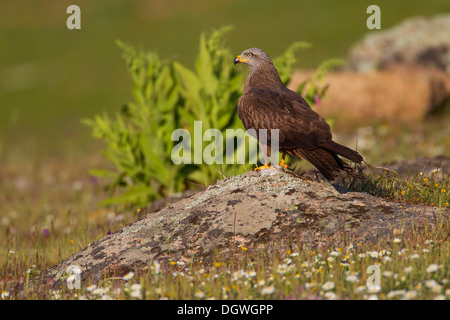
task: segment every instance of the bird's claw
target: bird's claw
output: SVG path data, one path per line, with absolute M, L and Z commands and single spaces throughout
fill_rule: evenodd
M 288 169 L 288 165 L 285 163 L 284 159 L 282 159 L 279 165 L 282 167 L 285 167 L 283 168 Z
M 269 164 L 265 163 L 267 164 L 265 164 L 262 166 L 255 168 L 254 171 L 260 172 L 262 170 L 268 169 L 275 170 L 275 168 Z

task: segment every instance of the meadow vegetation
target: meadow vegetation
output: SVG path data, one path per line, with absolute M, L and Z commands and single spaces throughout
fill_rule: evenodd
M 203 34 L 197 43 L 190 28 L 178 37 L 177 51 L 187 53 L 175 58 L 169 54 L 175 45 L 167 43 L 157 52 L 150 52 L 119 42 L 131 79 L 131 88 L 125 73 L 95 67 L 120 63 L 120 53 L 110 36 L 128 39 L 127 34 L 110 30 L 103 39 L 83 39 L 81 34 L 73 36 L 70 46 L 64 41 L 66 58 L 73 62 L 64 68 L 64 63 L 42 50 L 48 46 L 32 41 L 22 42 L 37 50 L 16 50 L 21 39 L 19 28 L 13 28 L 0 36 L 0 43 L 10 43 L 0 54 L 13 67 L 3 68 L 0 84 L 3 105 L 0 111 L 0 283 L 0 299 L 324 299 L 450 299 L 449 270 L 450 180 L 438 167 L 430 175 L 420 171 L 405 178 L 393 172 L 369 174 L 365 182 L 343 181 L 349 189 L 384 197 L 397 202 L 437 207 L 441 209 L 434 225 L 418 224 L 408 232 L 393 231 L 392 238 L 364 244 L 347 238 L 318 249 L 305 244 L 281 244 L 277 252 L 235 247 L 233 259 L 222 261 L 218 255 L 212 265 L 202 265 L 193 260 L 189 264 L 173 261 L 167 265 L 151 262 L 146 273 L 131 273 L 123 277 L 109 277 L 97 283 L 87 283 L 79 290 L 37 288 L 29 281 L 41 273 L 94 241 L 136 220 L 140 211 L 153 200 L 194 187 L 204 187 L 223 177 L 246 172 L 242 165 L 219 167 L 200 165 L 174 166 L 170 161 L 171 133 L 174 128 L 189 128 L 196 119 L 204 120 L 204 129 L 239 127 L 235 109 L 245 75 L 231 66 L 236 47 L 246 48 L 247 39 L 240 37 L 229 48 L 223 40 L 227 28 Z M 369 164 L 378 165 L 397 160 L 450 154 L 450 113 L 448 109 L 419 123 L 400 125 L 388 122 L 333 131 L 337 141 L 358 149 Z M 337 62 L 307 48 L 304 42 L 289 47 L 290 37 L 278 37 L 288 26 L 282 22 L 279 27 L 259 35 L 259 40 L 270 38 L 279 57 L 275 61 L 284 81 L 288 82 L 296 64 L 296 55 L 302 54 L 302 66 L 307 60 L 319 70 L 310 87 L 303 83 L 298 89 L 313 103 L 316 97 L 327 93 L 320 76 Z M 324 52 L 331 48 L 341 59 L 347 47 L 364 33 L 346 33 L 365 4 L 346 13 L 342 6 L 330 1 L 330 8 L 350 17 L 337 26 L 323 13 L 324 26 L 309 38 Z M 196 4 L 186 12 L 177 4 L 172 12 L 161 11 L 170 18 L 152 23 L 159 26 L 149 39 L 164 38 L 180 25 L 170 26 L 168 21 L 175 18 L 185 27 L 184 15 L 196 17 L 195 10 L 209 10 Z M 118 0 L 104 17 L 125 17 L 134 33 L 132 41 L 145 38 L 148 33 L 133 22 L 137 12 L 125 10 Z M 370 289 L 366 286 L 369 265 L 380 266 L 381 286 Z M 75 48 L 95 48 L 96 42 L 111 51 L 97 60 Z M 30 76 L 27 83 L 11 82 L 5 90 L 6 76 L 23 72 Z M 20 5 L 8 5 L 3 23 L 22 13 Z M 236 32 L 240 35 L 255 22 L 242 16 Z M 430 14 L 442 9 L 443 1 L 432 1 L 424 10 Z M 391 12 L 414 10 L 407 1 L 399 1 Z M 127 97 L 128 90 L 132 92 L 132 101 L 116 112 L 110 110 Z M 51 28 L 31 20 L 36 26 L 30 38 Z M 23 65 L 21 58 L 34 52 L 38 62 Z M 232 4 L 222 9 L 229 17 L 240 11 Z M 258 10 L 268 16 L 279 9 L 261 6 Z M 18 283 L 25 283 L 23 295 L 15 295 L 13 291 Z M 99 141 L 89 138 L 88 127 L 79 124 L 81 116 Z M 68 36 L 62 31 L 54 31 L 51 38 L 61 40 Z M 397 22 L 398 18 L 387 12 L 383 21 Z M 86 4 L 88 11 L 97 12 L 102 5 Z M 112 79 L 118 83 L 117 92 L 111 93 Z M 305 4 L 311 11 L 317 3 L 312 1 Z M 45 72 L 45 81 L 33 83 Z M 195 25 L 198 32 L 207 26 Z M 86 94 L 87 87 L 97 89 Z M 49 18 L 46 23 L 58 23 Z M 192 42 L 199 46 L 194 51 Z M 152 145 L 146 142 L 152 136 Z M 317 19 L 308 15 L 304 19 Z
M 86 174 L 92 168 L 110 168 L 111 172 L 118 169 L 122 156 L 116 162 L 107 153 L 112 152 L 123 156 L 136 151 L 126 142 L 134 141 L 138 147 L 141 141 L 137 131 L 127 131 L 124 118 L 132 119 L 139 129 L 145 126 L 137 120 L 153 121 L 145 111 L 147 105 L 157 106 L 157 100 L 172 105 L 168 102 L 173 82 L 166 83 L 167 93 L 161 100 L 151 94 L 156 78 L 149 79 L 151 68 L 162 68 L 156 55 L 144 53 L 122 44 L 126 60 L 131 69 L 136 101 L 124 107 L 114 119 L 105 115 L 96 117 L 94 133 L 115 147 L 120 145 L 119 137 L 124 138 L 121 150 L 107 150 L 106 159 L 97 154 L 86 157 L 83 162 L 73 161 L 62 164 L 19 159 L 8 162 L 1 187 L 2 201 L 6 213 L 1 220 L 1 238 L 2 245 L 0 270 L 2 299 L 24 298 L 29 299 L 446 299 L 450 297 L 448 265 L 450 250 L 448 243 L 450 224 L 448 214 L 443 210 L 449 207 L 449 178 L 437 168 L 430 174 L 418 173 L 405 178 L 391 171 L 381 174 L 369 174 L 363 182 L 358 184 L 353 180 L 344 180 L 344 185 L 352 190 L 365 192 L 397 201 L 442 208 L 434 226 L 418 224 L 408 232 L 393 231 L 393 239 L 380 239 L 374 243 L 362 243 L 347 239 L 318 248 L 305 244 L 280 244 L 278 252 L 257 251 L 244 247 L 234 247 L 233 259 L 222 261 L 218 255 L 212 265 L 203 265 L 193 260 L 188 264 L 173 260 L 167 265 L 161 265 L 156 261 L 150 262 L 148 271 L 140 274 L 132 272 L 123 277 L 108 276 L 100 282 L 86 284 L 79 290 L 71 290 L 64 286 L 59 289 L 45 290 L 45 284 L 37 288 L 29 282 L 46 269 L 95 240 L 135 220 L 146 203 L 113 201 L 105 190 L 105 182 L 97 177 L 109 177 L 104 172 L 96 171 Z M 381 137 L 388 139 L 382 148 L 386 155 L 401 150 L 402 136 L 409 135 L 411 140 L 437 141 L 436 144 L 419 144 L 424 153 L 432 155 L 448 148 L 448 138 L 435 136 L 440 132 L 445 134 L 448 130 L 439 118 L 430 120 L 436 125 L 415 129 L 390 129 L 385 123 L 363 133 L 364 141 L 360 148 L 367 159 L 388 160 L 370 146 Z M 366 268 L 379 265 L 382 279 L 380 287 L 367 288 L 366 282 L 370 274 Z M 160 172 L 161 168 L 146 167 L 156 156 L 146 153 L 152 157 L 140 164 L 131 161 L 128 168 Z M 9 292 L 18 282 L 25 283 L 25 291 L 20 297 Z M 145 135 L 163 136 L 163 132 L 146 132 L 155 128 L 144 128 Z M 401 153 L 405 157 L 415 157 L 413 150 Z M 156 143 L 152 147 L 160 152 L 166 150 Z M 97 207 L 101 198 L 107 206 Z M 171 168 L 165 163 L 160 163 L 161 167 Z M 194 78 L 195 72 L 185 70 Z
M 330 243 L 320 249 L 311 247 L 307 244 L 280 246 L 276 252 L 265 250 L 253 251 L 245 247 L 235 247 L 233 258 L 223 262 L 218 255 L 213 264 L 203 265 L 193 260 L 188 263 L 173 261 L 166 265 L 162 265 L 157 261 L 149 262 L 148 271 L 138 274 L 131 272 L 122 277 L 113 276 L 105 277 L 102 281 L 89 284 L 78 290 L 71 290 L 64 286 L 60 289 L 52 290 L 44 290 L 28 289 L 22 298 L 33 299 L 130 299 L 326 299 L 366 299 L 370 300 L 387 299 L 409 300 L 420 299 L 449 300 L 450 293 L 448 271 L 450 250 L 447 239 L 449 230 L 448 216 L 445 221 L 436 228 L 418 228 L 390 239 L 381 239 L 376 243 L 363 243 L 349 240 L 338 243 Z M 23 277 L 28 280 L 42 272 L 37 266 L 30 266 Z M 378 268 L 381 280 L 379 286 L 367 280 L 374 274 L 370 267 Z M 12 264 L 17 260 L 13 251 L 8 257 Z M 2 299 L 9 299 L 8 292 L 4 290 Z

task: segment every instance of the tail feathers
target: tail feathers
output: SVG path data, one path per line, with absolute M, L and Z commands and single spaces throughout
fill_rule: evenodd
M 299 149 L 292 149 L 293 154 L 310 162 L 314 165 L 327 180 L 332 181 L 336 180 L 336 178 L 340 176 L 341 170 L 352 176 L 360 178 L 362 177 L 359 174 L 354 172 L 353 168 L 352 168 L 347 164 L 342 161 L 336 154 L 320 148 L 311 150 Z M 362 160 L 362 156 L 360 162 Z
M 354 162 L 360 164 L 362 160 L 363 162 L 363 157 L 357 152 L 351 149 L 334 142 L 335 141 L 330 141 L 326 143 L 321 145 L 320 147 L 332 153 L 335 153 L 344 157 Z

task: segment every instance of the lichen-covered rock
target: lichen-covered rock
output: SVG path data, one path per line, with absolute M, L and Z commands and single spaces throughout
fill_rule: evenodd
M 440 69 L 450 74 L 450 14 L 441 14 L 433 17 L 416 17 L 410 18 L 389 29 L 369 32 L 363 39 L 352 47 L 348 59 L 349 67 L 353 70 L 361 72 L 371 71 L 384 68 L 393 63 L 400 63 L 413 64 Z
M 265 170 L 260 173 L 253 172 L 223 180 L 205 190 L 178 201 L 155 213 L 149 214 L 137 221 L 90 244 L 85 248 L 45 272 L 43 279 L 55 287 L 61 285 L 68 267 L 72 265 L 80 267 L 82 280 L 96 281 L 105 276 L 121 276 L 130 271 L 144 270 L 156 260 L 162 263 L 166 261 L 195 261 L 212 262 L 218 254 L 224 261 L 238 246 L 245 246 L 250 250 L 269 249 L 277 250 L 276 243 L 284 243 L 297 241 L 314 246 L 321 246 L 332 240 L 340 241 L 345 237 L 351 241 L 365 241 L 374 240 L 381 236 L 389 236 L 394 228 L 400 232 L 409 226 L 413 220 L 419 221 L 436 212 L 436 209 L 395 203 L 363 193 L 343 192 L 329 183 L 302 178 L 288 171 L 282 170 Z

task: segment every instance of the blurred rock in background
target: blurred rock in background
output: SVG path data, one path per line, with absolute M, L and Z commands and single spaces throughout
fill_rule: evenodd
M 325 97 L 315 108 L 325 118 L 334 118 L 337 126 L 350 124 L 356 122 L 360 125 L 381 121 L 408 123 L 422 120 L 427 114 L 444 106 L 450 94 L 450 76 L 436 68 L 426 68 L 415 66 L 396 65 L 387 70 L 379 70 L 368 73 L 360 73 L 352 71 L 335 72 L 327 74 L 324 81 L 330 85 Z M 294 75 L 288 87 L 295 90 L 301 82 L 313 75 L 313 71 L 306 71 L 302 70 Z
M 330 85 L 326 96 L 316 107 L 318 112 L 328 118 L 335 118 L 337 126 L 353 123 L 360 125 L 381 121 L 408 123 L 420 121 L 429 113 L 444 107 L 449 100 L 450 92 L 450 15 L 440 15 L 430 18 L 417 17 L 409 19 L 390 29 L 383 31 L 371 32 L 355 45 L 350 50 L 346 68 L 338 72 L 329 73 L 324 81 Z M 295 90 L 301 82 L 313 75 L 313 71 L 307 70 L 301 70 L 293 77 L 289 87 Z
M 415 17 L 407 19 L 395 26 L 389 29 L 375 32 L 370 32 L 360 41 L 351 48 L 348 59 L 348 64 L 350 69 L 360 72 L 364 72 L 382 69 L 386 69 L 392 64 L 396 64 L 400 63 L 418 65 L 426 67 L 434 67 L 444 71 L 450 75 L 450 14 L 443 14 L 430 17 Z

